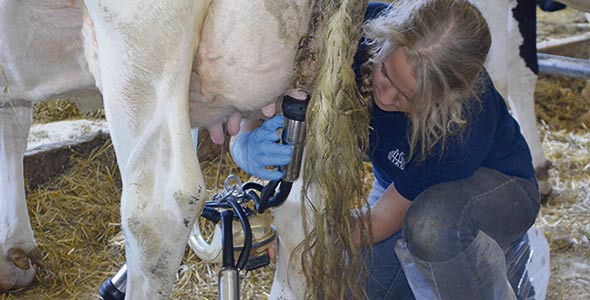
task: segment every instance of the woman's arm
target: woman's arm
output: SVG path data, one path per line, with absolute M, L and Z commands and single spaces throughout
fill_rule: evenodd
M 370 210 L 371 231 L 371 239 L 370 243 L 374 244 L 384 240 L 401 229 L 405 215 L 412 202 L 403 197 L 397 190 L 394 184 L 391 184 L 385 191 L 381 198 L 377 202 Z M 353 230 L 353 239 L 356 246 L 369 246 L 365 244 L 361 244 L 360 231 L 360 227 L 356 226 Z M 360 217 L 366 219 L 367 217 L 368 210 L 363 210 Z

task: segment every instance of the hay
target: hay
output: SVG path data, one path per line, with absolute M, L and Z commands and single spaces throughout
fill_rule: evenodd
M 90 153 L 74 155 L 71 160 L 75 162 L 65 175 L 55 179 L 35 190 L 27 191 L 28 205 L 31 221 L 40 250 L 42 250 L 44 267 L 38 272 L 34 287 L 24 291 L 5 295 L 0 299 L 39 299 L 41 294 L 45 299 L 91 299 L 96 289 L 90 287 L 101 282 L 121 259 L 121 253 L 116 249 L 109 247 L 109 238 L 118 232 L 120 183 L 114 156 L 110 144 L 96 149 Z
M 588 124 L 580 123 L 579 118 L 590 111 L 590 102 L 581 95 L 585 82 L 580 80 L 551 77 L 541 77 L 536 87 L 536 105 L 537 113 L 540 118 L 540 131 L 544 135 L 543 147 L 548 159 L 553 163 L 553 167 L 549 172 L 549 179 L 553 186 L 553 192 L 549 197 L 547 202 L 542 208 L 536 224 L 543 230 L 550 244 L 551 252 L 551 274 L 547 299 L 590 299 L 589 285 L 590 271 L 589 264 L 590 250 L 590 132 Z
M 550 181 L 553 186 L 553 192 L 550 196 L 546 205 L 542 207 L 536 224 L 543 230 L 550 244 L 551 252 L 551 277 L 548 295 L 555 299 L 590 299 L 589 283 L 590 273 L 588 266 L 590 255 L 590 156 L 590 132 L 575 134 L 564 130 L 560 131 L 550 131 L 544 127 L 545 137 L 543 144 L 545 152 L 548 158 L 554 165 L 550 171 Z
M 76 153 L 70 159 L 72 167 L 61 176 L 35 189 L 27 191 L 28 205 L 32 224 L 39 247 L 43 254 L 43 268 L 38 272 L 33 286 L 26 289 L 14 291 L 0 296 L 0 300 L 25 299 L 97 299 L 97 289 L 104 280 L 114 274 L 125 260 L 120 230 L 119 198 L 121 191 L 120 177 L 111 143 L 107 142 L 90 153 Z M 217 273 L 220 265 L 203 263 L 187 248 L 183 262 L 178 274 L 178 282 L 173 291 L 173 299 L 217 299 Z M 247 273 L 242 281 L 242 299 L 259 299 L 263 295 L 268 295 L 275 267 L 271 266 Z M 202 162 L 201 166 L 208 187 L 213 187 L 216 181 L 219 157 L 216 159 Z M 223 177 L 232 172 L 244 180 L 249 179 L 246 174 L 237 170 L 229 154 L 225 151 L 222 171 Z M 208 151 L 220 151 L 214 146 L 208 145 Z
M 35 117 L 35 123 L 46 123 L 58 121 L 63 120 L 80 119 L 82 116 L 82 114 L 78 108 L 71 102 L 67 100 L 59 99 L 49 101 L 36 103 L 33 108 L 33 112 Z
M 33 113 L 35 117 L 34 122 L 37 123 L 46 123 L 64 120 L 71 120 L 83 118 L 95 120 L 98 119 L 104 119 L 105 117 L 103 109 L 82 113 L 74 103 L 66 99 L 56 99 L 53 100 L 36 103 L 33 108 Z
M 583 12 L 573 9 L 569 7 L 563 10 L 555 12 L 545 12 L 538 8 L 537 9 L 537 42 L 541 42 L 553 39 L 563 38 L 577 34 L 588 32 L 587 22 Z
M 586 85 L 586 81 L 581 79 L 547 76 L 540 76 L 535 89 L 536 108 L 537 119 L 548 125 L 550 130 L 565 130 L 580 133 L 586 131 L 590 128 L 590 122 L 586 118 L 590 105 L 590 99 L 583 97 L 582 92 Z

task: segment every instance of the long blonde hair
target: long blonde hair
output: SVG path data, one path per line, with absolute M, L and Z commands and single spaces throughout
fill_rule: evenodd
M 388 11 L 377 18 L 366 23 L 363 28 L 370 50 L 371 57 L 362 69 L 365 84 L 371 67 L 384 61 L 393 50 L 403 47 L 416 79 L 416 86 L 411 96 L 409 117 L 411 121 L 409 132 L 410 158 L 419 150 L 421 160 L 425 159 L 433 150 L 436 145 L 440 143 L 441 155 L 445 148 L 445 144 L 448 138 L 461 132 L 466 123 L 467 102 L 479 100 L 477 87 L 482 77 L 483 66 L 491 44 L 491 35 L 486 21 L 478 9 L 465 0 L 398 0 Z

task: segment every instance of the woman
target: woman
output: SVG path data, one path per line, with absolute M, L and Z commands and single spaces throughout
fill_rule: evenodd
M 485 19 L 474 6 L 463 0 L 398 0 L 390 10 L 379 4 L 370 4 L 367 15 L 370 19 L 364 26 L 365 40 L 357 57 L 363 63 L 361 69 L 360 88 L 372 101 L 370 140 L 370 153 L 375 179 L 369 201 L 371 208 L 363 216 L 370 216 L 372 251 L 368 259 L 369 275 L 367 288 L 370 299 L 475 299 L 517 299 L 507 276 L 504 252 L 522 237 L 534 222 L 539 209 L 539 198 L 530 151 L 515 120 L 511 117 L 502 98 L 495 89 L 483 66 L 492 41 Z
M 534 222 L 539 209 L 539 199 L 530 152 L 517 123 L 510 115 L 502 98 L 495 89 L 483 66 L 491 43 L 490 33 L 485 20 L 478 10 L 466 1 L 453 0 L 409 1 L 397 1 L 396 6 L 365 25 L 365 36 L 370 58 L 364 66 L 371 71 L 364 78 L 373 102 L 370 138 L 371 159 L 376 180 L 370 195 L 373 253 L 368 289 L 371 299 L 414 299 L 405 279 L 406 274 L 416 296 L 436 294 L 442 299 L 516 299 L 507 277 L 503 248 L 507 249 L 522 236 Z M 417 268 L 402 270 L 397 256 L 392 250 L 400 237 L 405 241 L 395 250 L 403 261 L 411 262 Z M 419 284 L 428 282 L 435 283 L 431 286 Z

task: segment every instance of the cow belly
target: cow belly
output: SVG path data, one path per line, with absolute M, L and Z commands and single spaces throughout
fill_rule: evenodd
M 296 53 L 300 38 L 306 33 L 311 9 L 308 0 L 277 1 L 273 0 L 223 0 L 212 2 L 203 25 L 201 36 L 191 78 L 191 123 L 195 126 L 204 126 L 222 120 L 234 111 L 252 111 L 272 102 L 286 90 L 291 83 L 294 71 Z
M 67 0 L 43 1 L 38 0 L 20 1 L 8 1 L 2 0 L 0 4 L 0 29 L 0 63 L 2 74 L 0 78 L 0 86 L 5 92 L 0 94 L 0 102 L 21 99 L 36 101 L 65 94 L 72 91 L 89 90 L 94 86 L 94 80 L 86 68 L 80 32 L 82 27 L 82 2 Z

